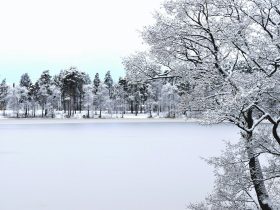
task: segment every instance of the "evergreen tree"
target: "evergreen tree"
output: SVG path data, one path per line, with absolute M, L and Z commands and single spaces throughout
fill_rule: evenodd
M 122 86 L 123 90 L 127 92 L 128 90 L 128 82 L 126 78 L 124 78 L 120 77 L 119 80 L 118 84 L 121 86 Z
M 72 116 L 79 109 L 81 113 L 82 105 L 82 101 L 84 93 L 83 89 L 83 85 L 86 84 L 86 74 L 83 72 L 78 71 L 76 67 L 72 67 L 70 68 L 65 70 L 60 74 L 62 88 L 61 89 L 63 99 L 64 109 L 66 113 L 66 108 L 68 111 L 68 116 Z
M 91 84 L 92 82 L 90 78 L 89 74 L 85 74 L 84 77 L 84 84 L 87 85 Z
M 47 116 L 47 100 L 49 95 L 51 95 L 51 91 L 50 88 L 52 80 L 52 78 L 50 74 L 49 75 L 49 70 L 45 70 L 47 71 L 43 71 L 38 81 L 37 82 L 38 87 L 39 85 L 39 89 L 37 93 L 37 98 L 40 105 L 42 109 L 42 117 Z
M 34 83 L 36 84 L 30 86 L 29 91 L 30 103 L 30 107 L 32 111 L 32 116 L 35 117 L 36 117 L 36 109 L 38 102 L 38 93 L 40 89 L 38 82 Z
M 113 80 L 114 79 L 112 79 L 110 71 L 108 71 L 105 76 L 104 80 L 104 84 L 105 84 L 109 92 L 109 96 L 111 99 L 112 95 Z
M 28 92 L 26 98 L 23 98 L 25 102 L 26 99 L 26 103 L 24 103 L 25 116 L 26 118 L 29 114 L 29 106 L 32 99 L 31 98 L 31 93 L 30 91 L 32 84 L 31 80 L 28 74 L 29 73 L 24 73 L 21 77 L 19 85 L 21 87 L 27 88 L 26 89 Z
M 126 78 L 121 78 L 120 76 L 119 80 L 117 88 L 118 86 L 118 99 L 119 97 L 121 104 L 122 116 L 123 118 L 123 116 L 126 112 L 126 101 L 128 101 L 128 82 Z
M 28 90 L 32 84 L 31 80 L 28 74 L 29 73 L 24 73 L 21 77 L 19 85 L 22 87 L 26 87 Z
M 3 79 L 0 85 L 0 107 L 2 111 L 3 109 L 3 115 L 5 115 L 5 112 L 7 104 L 7 99 L 6 99 L 8 92 L 8 85 L 6 83 L 6 79 Z
M 52 77 L 49 73 L 49 70 L 44 70 L 46 71 L 43 71 L 38 81 L 38 82 L 40 86 L 45 85 L 47 87 L 49 87 L 51 85 Z
M 101 81 L 100 82 L 99 73 L 97 73 L 96 72 L 95 77 L 93 81 L 94 91 L 93 89 L 94 93 L 95 95 L 97 91 Z

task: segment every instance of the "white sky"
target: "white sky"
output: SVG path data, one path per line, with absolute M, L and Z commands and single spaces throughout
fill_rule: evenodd
M 0 79 L 7 78 L 8 82 L 18 82 L 21 74 L 27 72 L 29 73 L 33 80 L 37 79 L 42 71 L 48 69 L 53 74 L 71 66 L 75 66 L 84 71 L 88 72 L 91 76 L 98 72 L 102 74 L 110 69 L 115 79 L 124 74 L 123 68 L 121 64 L 121 57 L 129 54 L 136 50 L 143 48 L 141 39 L 137 30 L 141 30 L 144 25 L 147 25 L 153 21 L 152 14 L 154 10 L 160 7 L 161 0 L 43 0 L 10 0 L 8 1 L 0 1 Z

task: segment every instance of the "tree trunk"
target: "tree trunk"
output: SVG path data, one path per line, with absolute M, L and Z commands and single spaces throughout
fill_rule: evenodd
M 44 106 L 40 107 L 42 108 L 42 112 L 41 115 L 43 119 L 44 116 Z
M 247 133 L 243 133 L 243 137 L 245 137 L 247 146 L 246 148 L 249 160 L 249 166 L 251 179 L 253 183 L 254 187 L 258 200 L 260 206 L 262 210 L 271 210 L 273 209 L 264 181 L 263 173 L 262 170 L 257 154 L 255 154 L 254 148 L 251 144 L 253 139 L 252 132 L 245 132 Z M 247 125 L 249 129 L 253 127 L 253 121 L 252 112 L 250 109 L 247 113 L 246 120 Z
M 131 114 L 133 114 L 133 110 L 134 112 L 133 107 L 133 101 L 130 102 Z
M 82 95 L 80 94 L 79 108 L 80 114 L 82 111 Z M 89 117 L 89 114 L 88 115 Z
M 65 114 L 66 112 L 66 100 L 63 99 L 63 108 Z
M 139 108 L 137 102 L 135 105 L 135 116 L 139 115 L 138 114 L 138 112 Z
M 27 118 L 27 115 L 28 109 L 26 105 L 25 110 L 25 118 Z
M 70 100 L 68 100 L 68 101 L 67 105 L 68 103 L 67 109 L 67 113 L 68 111 L 67 117 L 69 118 L 71 113 L 70 112 Z

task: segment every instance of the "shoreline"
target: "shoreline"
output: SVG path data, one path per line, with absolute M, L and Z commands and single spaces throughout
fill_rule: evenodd
M 175 119 L 161 118 L 129 118 L 99 119 L 56 119 L 58 118 L 53 119 L 49 118 L 45 119 L 39 118 L 3 118 L 1 119 L 0 120 L 0 125 L 3 124 L 80 124 L 101 123 L 201 123 L 202 121 L 195 119 L 189 119 L 179 118 Z

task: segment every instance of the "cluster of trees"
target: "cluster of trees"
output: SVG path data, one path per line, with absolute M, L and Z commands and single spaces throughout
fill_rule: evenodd
M 115 113 L 122 116 L 128 112 L 136 115 L 139 113 L 146 113 L 150 116 L 163 114 L 167 117 L 175 117 L 181 114 L 180 107 L 180 98 L 184 95 L 186 87 L 184 81 L 171 79 L 148 81 L 133 81 L 126 78 L 121 78 L 116 82 L 114 82 L 109 71 L 107 72 L 103 81 L 99 77 L 98 72 L 92 80 L 88 74 L 77 69 L 73 67 L 62 71 L 57 75 L 51 76 L 49 71 L 43 71 L 39 79 L 34 84 L 27 73 L 22 75 L 18 85 L 7 86 L 5 79 L 0 85 L 0 108 L 3 112 L 3 114 L 7 116 L 6 110 L 12 110 L 12 116 L 17 117 L 55 117 L 56 114 L 63 112 L 66 117 L 70 117 L 78 113 L 82 113 L 87 119 L 96 115 L 100 118 L 104 112 L 111 114 Z
M 142 36 L 149 48 L 146 52 L 137 52 L 124 59 L 124 64 L 129 80 L 138 82 L 179 78 L 188 81 L 188 90 L 181 99 L 185 110 L 203 109 L 204 119 L 211 123 L 230 122 L 241 129 L 241 141 L 235 145 L 228 145 L 228 148 L 221 157 L 210 159 L 209 163 L 214 165 L 217 179 L 214 192 L 202 204 L 190 204 L 189 208 L 198 210 L 207 209 L 263 209 L 268 210 L 280 208 L 279 200 L 280 154 L 280 140 L 277 128 L 280 122 L 280 83 L 280 0 L 168 0 L 163 5 L 162 9 L 155 14 L 155 23 L 143 29 Z M 265 120 L 269 123 L 262 125 Z

